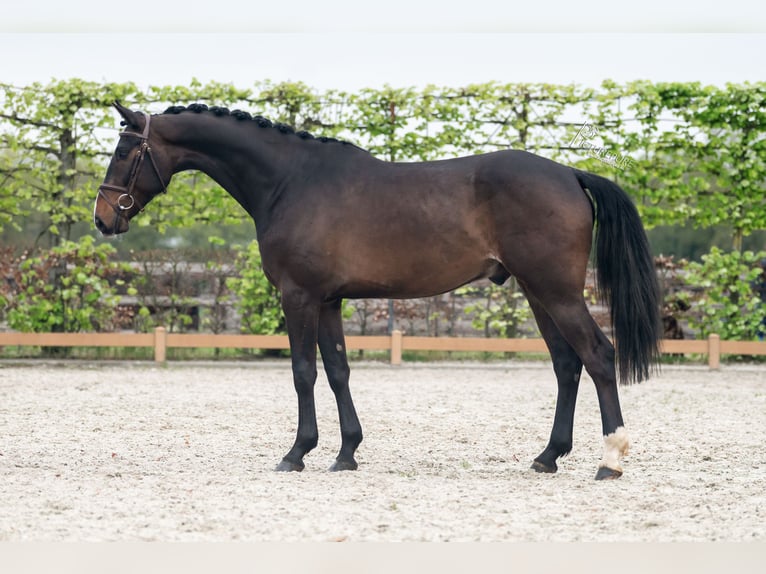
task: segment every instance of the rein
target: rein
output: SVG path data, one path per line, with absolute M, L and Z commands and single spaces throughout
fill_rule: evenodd
M 144 206 L 136 200 L 133 194 L 133 189 L 138 178 L 145 157 L 149 158 L 155 174 L 162 185 L 162 193 L 166 193 L 167 189 L 151 152 L 151 148 L 148 141 L 151 116 L 143 111 L 138 111 L 145 117 L 145 126 L 142 133 L 127 131 L 120 132 L 119 137 L 131 136 L 139 138 L 142 142 L 133 161 L 127 186 L 121 186 L 104 183 L 98 187 L 98 195 L 106 201 L 114 211 L 118 220 L 128 211 L 137 205 L 140 212 L 144 210 Z M 104 191 L 120 193 L 115 203 L 111 201 Z

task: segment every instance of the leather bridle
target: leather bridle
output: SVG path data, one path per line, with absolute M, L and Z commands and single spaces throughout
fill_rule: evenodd
M 142 133 L 124 131 L 119 134 L 120 137 L 136 137 L 140 139 L 141 143 L 132 165 L 127 185 L 121 186 L 104 183 L 98 187 L 98 195 L 102 198 L 113 208 L 118 220 L 123 217 L 127 217 L 126 213 L 137 205 L 139 211 L 143 211 L 144 205 L 137 201 L 133 194 L 134 187 L 139 175 L 145 158 L 148 157 L 156 175 L 162 186 L 162 193 L 166 193 L 167 189 L 151 151 L 152 151 L 148 141 L 151 116 L 145 112 L 139 111 L 145 117 L 145 126 Z M 105 191 L 120 193 L 114 204 L 105 193 Z

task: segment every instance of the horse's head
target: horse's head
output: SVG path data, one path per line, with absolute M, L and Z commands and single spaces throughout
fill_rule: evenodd
M 151 117 L 143 112 L 134 112 L 115 102 L 114 106 L 123 118 L 126 129 L 122 132 L 108 168 L 103 184 L 99 187 L 94 208 L 94 224 L 103 235 L 115 235 L 128 231 L 130 219 L 140 212 L 150 200 L 165 190 L 171 174 L 161 172 L 162 158 L 151 145 L 152 135 L 150 131 Z

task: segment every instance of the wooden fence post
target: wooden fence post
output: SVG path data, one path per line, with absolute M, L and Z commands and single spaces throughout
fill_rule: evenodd
M 391 336 L 390 365 L 400 365 L 402 361 L 402 330 L 393 330 Z
M 154 360 L 158 363 L 164 363 L 166 360 L 167 338 L 167 332 L 165 327 L 160 326 L 155 328 L 154 333 Z
M 717 334 L 710 334 L 708 338 L 708 363 L 710 369 L 719 369 L 720 365 L 720 336 Z

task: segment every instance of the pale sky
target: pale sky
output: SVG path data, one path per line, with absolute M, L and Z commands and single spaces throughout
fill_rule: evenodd
M 360 0 L 294 0 L 264 7 L 262 2 L 171 3 L 164 0 L 106 3 L 101 0 L 46 0 L 4 5 L 0 29 L 0 82 L 20 85 L 74 77 L 98 81 L 133 81 L 140 85 L 187 84 L 193 77 L 249 87 L 257 80 L 302 81 L 315 88 L 353 90 L 361 87 L 442 85 L 457 86 L 487 81 L 570 83 L 595 86 L 605 80 L 699 81 L 708 84 L 766 80 L 766 4 L 761 0 L 733 0 L 712 4 L 647 0 L 622 12 L 611 2 L 550 0 L 526 7 L 504 0 L 482 0 L 427 2 L 388 0 L 373 3 Z

